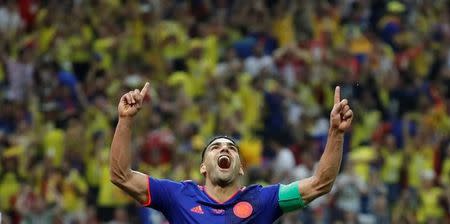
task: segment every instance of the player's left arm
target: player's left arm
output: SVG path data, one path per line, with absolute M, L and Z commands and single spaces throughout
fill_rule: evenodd
M 327 141 L 324 152 L 319 162 L 318 167 L 314 175 L 308 178 L 296 181 L 288 185 L 280 185 L 279 192 L 279 204 L 283 212 L 287 212 L 304 207 L 304 206 L 318 197 L 331 191 L 334 182 L 339 171 L 342 157 L 344 136 L 344 132 L 350 128 L 353 117 L 353 113 L 348 104 L 348 99 L 340 100 L 340 87 L 336 87 L 334 98 L 334 105 L 330 115 L 330 128 L 329 128 Z

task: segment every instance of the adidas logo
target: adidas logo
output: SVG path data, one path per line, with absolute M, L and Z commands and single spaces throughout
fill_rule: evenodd
M 201 206 L 199 205 L 197 206 L 192 208 L 190 211 L 198 214 L 204 214 L 204 213 Z

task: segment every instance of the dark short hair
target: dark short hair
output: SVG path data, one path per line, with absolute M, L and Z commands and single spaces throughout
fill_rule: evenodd
M 204 155 L 207 149 L 215 140 L 223 138 L 226 139 L 230 140 L 237 148 L 239 153 L 239 149 L 238 145 L 237 145 L 235 140 L 231 137 L 224 135 L 218 135 L 210 139 L 208 143 L 204 148 L 202 152 L 201 162 L 202 161 L 203 163 Z

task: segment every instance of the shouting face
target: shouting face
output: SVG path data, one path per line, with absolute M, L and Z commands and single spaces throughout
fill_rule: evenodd
M 209 144 L 206 149 L 204 155 L 203 161 L 200 168 L 200 172 L 208 179 L 214 184 L 224 187 L 232 184 L 237 181 L 239 175 L 244 175 L 239 155 L 238 148 L 232 141 L 226 138 L 218 138 Z

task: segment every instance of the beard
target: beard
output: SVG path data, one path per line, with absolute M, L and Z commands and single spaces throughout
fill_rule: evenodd
M 234 166 L 230 168 L 230 170 L 225 171 L 221 171 L 219 167 L 217 166 L 213 166 L 208 175 L 212 183 L 221 187 L 226 187 L 233 184 L 238 180 L 240 167 L 239 166 L 235 164 Z
M 216 177 L 211 179 L 213 183 L 214 183 L 221 187 L 226 187 L 233 184 L 233 183 L 236 179 L 235 175 L 233 174 L 229 174 L 217 173 L 219 174 L 214 176 Z

